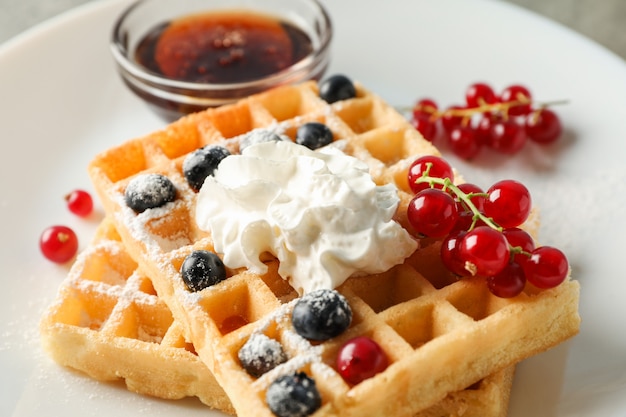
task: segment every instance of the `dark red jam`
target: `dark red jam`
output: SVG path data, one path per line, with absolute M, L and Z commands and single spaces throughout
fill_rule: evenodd
M 313 44 L 307 34 L 293 24 L 264 15 L 248 12 L 228 12 L 210 13 L 187 16 L 156 27 L 144 37 L 137 48 L 135 58 L 138 63 L 154 73 L 176 80 L 203 83 L 236 83 L 256 80 L 281 71 L 293 65 L 311 53 Z

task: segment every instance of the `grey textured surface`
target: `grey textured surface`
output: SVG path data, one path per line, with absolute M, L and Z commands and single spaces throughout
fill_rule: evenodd
M 626 1 L 622 0 L 494 0 L 516 4 L 560 23 L 578 32 L 603 45 L 617 54 L 626 59 Z M 25 30 L 49 18 L 75 7 L 95 0 L 0 0 L 0 44 Z
M 609 49 L 626 59 L 626 1 L 622 0 L 505 0 L 521 6 L 562 24 L 584 35 Z

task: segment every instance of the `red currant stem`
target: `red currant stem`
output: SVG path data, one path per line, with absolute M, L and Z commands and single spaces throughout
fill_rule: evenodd
M 473 214 L 472 224 L 467 230 L 472 231 L 479 219 L 486 225 L 497 231 L 502 232 L 503 228 L 495 223 L 492 218 L 486 216 L 478 210 L 475 204 L 471 201 L 471 197 L 480 196 L 487 196 L 487 193 L 465 193 L 448 178 L 431 177 L 429 173 L 433 163 L 427 162 L 425 172 L 414 182 L 419 183 L 427 183 L 432 187 L 435 185 L 441 185 L 444 191 L 451 190 L 456 196 Z M 531 253 L 524 251 L 522 247 L 509 245 L 511 260 L 516 254 L 521 254 L 530 258 Z M 470 263 L 469 268 L 475 268 Z
M 530 258 L 532 255 L 530 252 L 524 251 L 522 247 L 520 246 L 515 246 L 509 245 L 509 248 L 511 253 L 511 257 L 513 257 L 517 254 L 521 254 L 525 256 Z
M 546 102 L 539 102 L 526 99 L 516 100 L 510 102 L 486 104 L 471 108 L 459 109 L 450 109 L 439 113 L 439 117 L 446 115 L 469 117 L 477 113 L 483 113 L 495 111 L 502 111 L 506 114 L 509 108 L 520 105 L 533 104 L 541 108 L 545 108 L 550 106 L 567 104 L 569 100 L 558 100 Z
M 489 103 L 482 104 L 476 107 L 457 109 L 449 109 L 440 111 L 430 106 L 425 106 L 420 109 L 423 111 L 431 115 L 430 119 L 435 120 L 446 115 L 457 116 L 465 118 L 469 118 L 477 113 L 486 113 L 496 111 L 503 111 L 504 114 L 508 114 L 509 108 L 520 105 L 531 104 L 537 106 L 538 110 L 557 105 L 564 105 L 569 103 L 569 100 L 565 99 L 539 102 L 541 101 L 534 101 L 523 98 L 508 102 Z
M 490 218 L 481 213 L 469 197 L 476 195 L 474 192 L 469 194 L 464 192 L 455 185 L 452 182 L 449 178 L 438 178 L 429 176 L 429 172 L 432 165 L 431 163 L 427 163 L 427 168 L 421 177 L 416 180 L 416 183 L 428 183 L 431 187 L 434 185 L 442 185 L 444 190 L 451 190 L 455 195 L 473 214 L 473 222 L 469 229 L 472 230 L 477 222 L 481 220 L 488 226 L 500 232 L 504 229 L 498 225 Z
M 425 106 L 420 106 L 420 109 L 426 113 L 432 114 L 436 114 L 437 112 L 437 108 L 429 105 L 423 105 Z
M 532 114 L 533 122 L 536 123 L 542 111 L 549 107 L 549 105 L 540 105 L 540 106 L 532 111 Z

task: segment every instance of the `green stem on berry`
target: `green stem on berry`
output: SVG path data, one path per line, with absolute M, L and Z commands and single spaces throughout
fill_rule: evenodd
M 509 248 L 511 253 L 511 257 L 513 257 L 518 254 L 521 254 L 529 258 L 530 258 L 532 254 L 530 252 L 524 251 L 522 247 L 520 246 L 515 246 L 509 245 Z
M 502 232 L 503 227 L 494 222 L 492 218 L 485 216 L 471 200 L 472 197 L 481 196 L 486 196 L 486 193 L 466 193 L 458 187 L 448 178 L 430 177 L 430 169 L 433 164 L 429 161 L 426 165 L 426 169 L 420 178 L 415 181 L 417 183 L 427 183 L 432 187 L 435 185 L 439 185 L 443 187 L 443 191 L 451 190 L 456 197 L 473 213 L 472 223 L 467 231 L 472 231 L 480 219 L 486 225 L 499 232 Z M 509 249 L 511 253 L 511 258 L 518 254 L 521 254 L 530 257 L 530 253 L 525 251 L 521 246 L 515 246 L 509 245 Z
M 479 196 L 488 196 L 488 193 L 465 193 L 448 178 L 430 177 L 430 171 L 433 165 L 432 162 L 426 162 L 426 168 L 421 177 L 417 178 L 416 183 L 427 183 L 431 187 L 438 185 L 442 186 L 443 191 L 450 190 L 473 214 L 472 223 L 467 231 L 473 230 L 479 219 L 487 226 L 497 231 L 502 232 L 503 228 L 496 223 L 492 218 L 487 216 L 481 212 L 471 200 L 472 197 Z M 511 257 L 520 254 L 530 257 L 531 253 L 524 251 L 522 247 L 509 245 Z
M 440 178 L 428 176 L 431 164 L 427 163 L 427 168 L 422 176 L 416 180 L 416 183 L 427 183 L 431 185 L 441 185 L 444 190 L 451 190 L 455 195 L 473 214 L 473 221 L 469 230 L 473 229 L 476 223 L 480 220 L 490 227 L 498 231 L 502 231 L 504 229 L 495 223 L 491 218 L 486 216 L 480 212 L 473 202 L 471 201 L 470 197 L 478 195 L 474 193 L 470 194 L 465 193 L 454 184 L 452 182 L 449 178 Z
M 469 230 L 473 229 L 478 220 L 482 220 L 485 224 L 494 229 L 501 232 L 503 228 L 495 223 L 491 218 L 486 216 L 482 213 L 480 211 L 471 200 L 471 197 L 479 194 L 473 193 L 467 194 L 459 188 L 448 178 L 439 178 L 430 176 L 430 171 L 433 165 L 431 162 L 426 163 L 426 168 L 421 177 L 414 182 L 419 183 L 427 183 L 432 187 L 436 184 L 442 186 L 444 191 L 450 189 L 455 195 L 473 214 L 473 221 Z

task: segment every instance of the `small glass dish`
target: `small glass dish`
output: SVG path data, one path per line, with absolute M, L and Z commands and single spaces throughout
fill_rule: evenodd
M 333 34 L 332 22 L 325 8 L 316 0 L 187 0 L 183 1 L 161 0 L 139 0 L 126 9 L 114 25 L 110 47 L 122 79 L 128 87 L 167 120 L 174 120 L 183 115 L 233 102 L 245 97 L 285 84 L 291 84 L 313 79 L 320 80 L 329 64 L 331 42 Z M 293 62 L 281 61 L 282 67 L 272 72 L 242 80 L 197 79 L 191 80 L 176 76 L 171 70 L 166 76 L 168 68 L 163 56 L 167 56 L 162 45 L 159 52 L 156 45 L 157 35 L 173 22 L 177 23 L 192 18 L 211 15 L 247 16 L 252 15 L 273 19 L 289 34 L 289 43 L 281 33 L 279 44 L 272 44 L 273 53 L 282 53 L 290 48 L 282 47 L 303 41 L 310 42 L 300 59 Z M 197 35 L 187 50 L 179 43 L 169 57 L 173 57 L 179 49 L 188 55 L 197 54 L 198 48 L 194 49 L 203 35 Z M 219 41 L 219 47 L 242 38 L 234 29 L 221 40 L 211 39 L 212 45 Z M 153 65 L 142 65 L 140 48 L 160 58 L 159 64 L 155 58 Z M 246 42 L 239 42 L 240 49 L 231 50 L 230 56 L 241 57 L 245 52 Z M 248 69 L 253 72 L 260 66 L 248 59 L 237 64 L 248 65 Z M 266 37 L 250 35 L 247 40 L 258 42 Z M 291 31 L 306 35 L 294 40 Z M 145 41 L 151 37 L 155 43 L 147 47 Z M 293 58 L 295 50 L 288 55 Z

